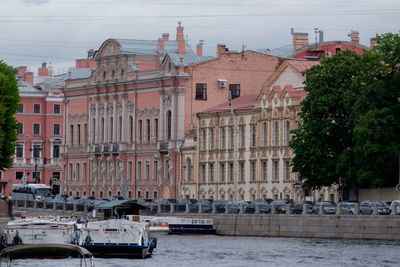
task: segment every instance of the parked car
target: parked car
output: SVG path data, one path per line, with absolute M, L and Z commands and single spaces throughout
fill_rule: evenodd
M 391 202 L 391 208 L 394 204 L 395 205 L 397 206 L 396 213 L 397 215 L 400 214 L 400 200 L 395 200 Z
M 240 211 L 240 207 L 243 206 L 243 213 L 252 214 L 256 213 L 255 212 L 255 203 L 250 201 L 238 201 L 236 202 L 239 207 L 239 211 Z
M 306 203 L 301 202 L 297 203 L 293 206 L 292 211 L 293 214 L 302 214 L 303 212 L 304 205 L 306 205 L 307 209 L 307 214 L 311 214 L 313 213 L 313 209 L 314 205 L 307 203 Z
M 228 212 L 231 213 L 239 213 L 239 209 L 238 205 L 231 201 L 225 200 L 214 200 L 213 203 L 214 204 L 216 208 L 216 212 L 219 213 L 225 213 L 225 208 L 227 205 L 229 209 Z
M 158 204 L 151 199 L 145 199 L 139 198 L 138 200 L 137 198 L 137 203 L 147 208 L 145 209 L 148 211 L 156 212 L 158 209 Z
M 171 208 L 171 204 L 177 204 L 177 200 L 172 198 L 168 198 L 170 199 L 160 199 L 161 209 L 162 212 L 170 212 Z
M 180 198 L 178 199 L 176 199 L 175 211 L 181 212 L 185 212 L 186 210 L 186 205 L 189 204 L 189 207 L 198 201 L 194 199 L 190 199 Z
M 313 213 L 318 215 L 320 207 L 322 204 L 323 214 L 335 214 L 337 209 L 336 206 L 337 205 L 333 202 L 325 201 L 321 201 L 323 202 L 317 202 L 313 208 Z
M 264 198 L 257 198 L 255 202 L 255 204 L 259 206 L 259 212 L 262 213 L 270 213 L 271 209 L 270 207 L 270 203 L 268 199 Z M 271 203 L 273 201 L 272 199 Z
M 340 205 L 341 209 L 341 213 L 346 214 L 354 214 L 354 211 L 356 203 L 350 202 L 342 202 Z
M 368 201 L 363 201 L 360 205 L 360 214 L 371 214 L 373 213 L 373 209 L 375 204 L 377 205 L 377 211 L 379 215 L 388 215 L 390 214 L 390 210 L 389 207 L 387 207 L 386 203 L 382 203 L 382 201 L 376 201 L 366 200 Z
M 190 209 L 190 212 L 194 213 L 198 213 L 199 209 L 199 206 L 202 205 L 202 211 L 205 213 L 211 213 L 212 211 L 212 205 L 210 200 L 206 199 L 199 199 L 196 203 L 192 204 L 189 209 Z
M 281 199 L 279 200 L 275 200 L 269 204 L 276 206 L 275 207 L 276 213 L 280 214 L 284 214 L 286 213 L 288 208 L 290 208 L 291 209 L 293 205 L 289 200 L 285 199 Z

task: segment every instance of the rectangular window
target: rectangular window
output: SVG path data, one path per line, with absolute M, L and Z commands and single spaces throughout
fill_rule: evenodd
M 155 140 L 153 141 L 157 141 L 158 139 L 158 120 L 156 117 L 154 120 L 154 124 L 153 129 L 154 131 L 153 136 Z
M 220 163 L 220 181 L 223 182 L 225 181 L 225 163 Z
M 138 142 L 141 143 L 142 143 L 142 139 L 143 141 L 142 136 L 143 131 L 142 126 L 142 120 L 138 120 Z
M 229 182 L 233 182 L 234 178 L 234 165 L 231 161 L 231 163 L 229 163 Z
M 240 145 L 243 149 L 245 146 L 245 126 L 240 126 L 240 132 L 241 136 Z
M 288 121 L 286 121 L 285 130 L 285 145 L 288 146 L 289 146 L 290 138 L 290 122 Z
M 138 191 L 137 193 L 137 197 L 140 198 L 141 198 L 141 191 Z
M 274 145 L 277 146 L 279 145 L 279 126 L 278 121 L 275 121 L 274 124 Z
M 73 167 L 72 163 L 69 163 L 69 180 L 72 181 L 73 175 Z
M 61 105 L 59 104 L 54 104 L 53 108 L 54 114 L 60 114 L 61 112 Z
M 153 194 L 153 198 L 156 199 L 157 199 L 157 191 L 154 191 Z
M 263 181 L 266 181 L 267 179 L 267 162 L 268 161 L 264 160 L 262 162 L 262 177 Z
M 202 149 L 205 150 L 206 150 L 206 130 L 204 129 L 202 129 Z
M 53 135 L 56 136 L 60 136 L 60 124 L 54 124 L 53 127 Z
M 16 157 L 19 158 L 23 158 L 23 150 L 24 146 L 21 144 L 17 144 L 16 147 Z
M 196 83 L 196 94 L 195 99 L 198 100 L 207 100 L 207 84 L 203 83 Z
M 273 162 L 273 176 L 275 181 L 278 181 L 279 179 L 278 165 L 278 161 L 276 160 L 274 161 Z
M 34 104 L 34 113 L 40 113 L 41 111 L 41 105 L 39 104 Z
M 137 162 L 137 180 L 141 180 L 142 176 L 141 178 L 142 174 L 142 164 L 141 162 Z
M 34 124 L 33 127 L 33 135 L 40 135 L 40 124 Z
M 252 126 L 251 130 L 252 128 L 251 146 L 254 147 L 256 146 L 256 127 L 257 126 L 253 125 Z
M 151 163 L 147 162 L 146 163 L 145 169 L 146 167 L 145 172 L 145 179 L 148 180 L 150 179 L 150 164 Z
M 240 176 L 240 181 L 242 181 L 243 183 L 244 179 L 244 171 L 245 173 L 244 167 L 244 163 L 242 160 L 240 163 L 239 161 Z
M 53 145 L 53 158 L 58 158 L 56 159 L 60 158 L 60 145 L 56 144 L 58 145 Z
M 77 138 L 77 144 L 80 145 L 81 143 L 81 125 L 79 124 L 77 124 L 77 134 L 76 132 Z
M 88 129 L 87 124 L 84 124 L 83 139 L 83 141 L 86 145 L 87 141 L 87 135 Z
M 214 180 L 214 165 L 215 164 L 211 163 L 209 165 L 209 182 L 213 182 Z
M 70 145 L 73 145 L 74 143 L 74 126 L 72 125 L 70 125 Z
M 18 123 L 17 133 L 18 135 L 22 135 L 24 131 L 22 130 L 24 130 L 23 127 L 23 123 Z
M 229 100 L 234 99 L 240 96 L 240 84 L 230 84 L 229 87 Z
M 233 127 L 229 127 L 230 135 L 230 149 L 233 149 L 234 147 L 234 132 Z
M 205 164 L 201 164 L 201 172 L 202 182 L 205 182 L 206 180 L 206 166 Z
M 18 171 L 15 173 L 15 178 L 19 180 L 23 178 L 24 174 L 24 172 Z
M 32 149 L 33 153 L 33 157 L 35 158 L 39 158 L 41 154 L 40 151 L 41 153 L 41 146 L 39 145 L 33 145 L 33 151 Z
M 76 181 L 79 181 L 80 177 L 80 164 L 78 163 L 76 163 Z
M 225 149 L 225 128 L 223 127 L 219 128 L 221 129 L 221 149 Z
M 290 178 L 290 162 L 291 161 L 287 160 L 285 162 L 285 180 L 289 180 Z
M 132 178 L 132 163 L 130 160 L 128 163 L 128 179 L 131 180 Z
M 213 150 L 214 148 L 214 129 L 210 129 L 210 150 Z
M 24 104 L 20 103 L 18 109 L 17 108 L 17 113 L 24 113 Z
M 263 146 L 266 147 L 267 145 L 267 122 L 264 122 L 263 125 Z
M 158 178 L 158 161 L 153 161 L 153 181 L 156 181 Z
M 255 161 L 251 161 L 250 163 L 251 171 L 251 180 L 254 181 L 256 180 L 256 163 Z
M 150 119 L 146 119 L 146 142 L 149 143 L 150 143 Z
M 83 163 L 82 176 L 82 181 L 85 181 L 86 179 L 87 165 L 86 163 Z

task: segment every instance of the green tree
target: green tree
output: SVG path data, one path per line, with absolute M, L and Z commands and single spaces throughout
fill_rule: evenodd
M 302 127 L 294 131 L 294 136 L 290 144 L 294 150 L 295 156 L 292 162 L 293 170 L 299 173 L 306 186 L 313 188 L 317 188 L 334 184 L 367 187 L 392 185 L 397 181 L 400 132 L 399 74 L 400 41 L 399 36 L 391 33 L 377 37 L 378 46 L 371 51 L 366 51 L 362 56 L 349 51 L 344 51 L 322 61 L 320 65 L 315 66 L 305 72 L 306 77 L 305 86 L 308 95 L 302 103 L 303 107 L 300 116 L 303 121 Z
M 8 168 L 12 168 L 12 161 L 11 157 L 15 152 L 15 141 L 17 140 L 16 133 L 17 126 L 17 122 L 14 116 L 19 106 L 20 99 L 18 91 L 18 85 L 13 68 L 7 66 L 4 62 L 0 61 L 0 169 Z

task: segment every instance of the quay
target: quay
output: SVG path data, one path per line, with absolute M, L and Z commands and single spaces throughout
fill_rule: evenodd
M 151 214 L 157 216 L 176 216 L 195 219 L 200 218 L 213 220 L 217 234 L 231 236 L 286 237 L 317 238 L 357 239 L 400 240 L 400 215 L 397 214 L 395 207 L 391 215 L 378 215 L 374 212 L 372 215 L 346 214 L 341 214 L 339 208 L 337 213 L 332 215 L 318 214 L 283 214 L 275 214 L 275 209 L 272 209 L 272 214 L 260 214 L 257 208 L 255 214 L 245 214 L 242 209 L 238 214 L 222 213 L 202 213 L 200 208 L 200 213 L 190 213 L 188 207 L 184 210 L 171 207 L 168 212 L 163 212 L 160 206 L 162 212 L 158 213 L 151 210 L 142 210 L 141 214 Z M 53 209 L 48 206 L 35 204 L 31 205 L 25 205 L 20 208 L 17 204 L 13 208 L 13 214 L 17 216 L 21 214 L 36 216 L 58 216 L 62 215 L 67 216 L 86 216 L 92 214 L 87 212 L 86 208 L 81 208 L 73 207 L 69 211 L 65 205 L 62 210 Z M 0 223 L 5 224 L 11 218 L 2 217 Z M 98 210 L 96 218 L 101 219 L 104 215 Z

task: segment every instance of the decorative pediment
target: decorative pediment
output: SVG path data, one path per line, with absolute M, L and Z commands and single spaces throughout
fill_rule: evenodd
M 153 117 L 158 117 L 159 113 L 159 109 L 157 107 L 153 107 L 152 109 Z
M 111 42 L 103 47 L 101 54 L 103 56 L 109 56 L 118 55 L 120 54 L 120 50 L 119 45 L 115 42 Z
M 144 114 L 146 118 L 150 118 L 151 112 L 151 111 L 147 106 L 144 110 Z
M 113 111 L 113 104 L 109 103 L 108 105 L 107 103 L 107 111 L 110 113 L 114 112 Z
M 137 109 L 136 111 L 137 117 L 141 117 L 143 113 L 144 112 L 140 109 Z
M 280 191 L 275 187 L 273 187 L 271 191 L 273 192 L 271 193 L 277 193 Z
M 290 193 L 290 189 L 286 186 L 283 190 L 284 193 Z
M 91 104 L 90 107 L 91 116 L 95 116 L 96 114 L 96 104 Z

